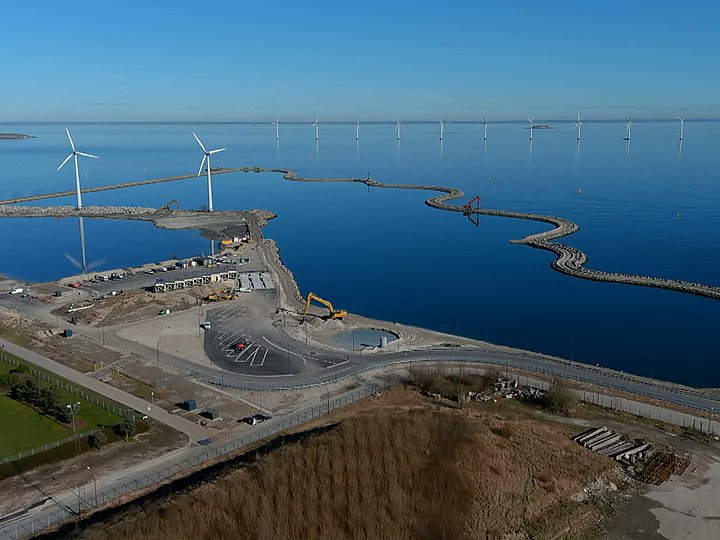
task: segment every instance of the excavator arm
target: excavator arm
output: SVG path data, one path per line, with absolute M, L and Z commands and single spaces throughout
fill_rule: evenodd
M 303 314 L 303 321 L 309 309 L 312 300 L 314 300 L 328 308 L 330 313 L 329 318 L 336 319 L 341 319 L 347 316 L 347 310 L 335 310 L 333 306 L 329 301 L 325 300 L 310 292 L 308 295 L 305 307 Z

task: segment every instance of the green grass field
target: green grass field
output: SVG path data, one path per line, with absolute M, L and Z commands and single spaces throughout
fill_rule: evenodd
M 16 401 L 4 395 L 0 395 L 0 434 L 0 458 L 6 457 L 22 451 L 27 450 L 67 437 L 72 434 L 72 429 L 69 429 L 54 421 L 41 415 L 32 408 Z
M 31 407 L 14 400 L 0 393 L 0 453 L 0 458 L 44 445 L 44 444 L 70 436 L 73 432 L 72 426 L 65 427 L 57 422 L 38 413 Z M 79 414 L 76 420 L 76 432 L 88 431 L 100 425 L 113 425 L 122 420 L 120 416 L 103 408 L 99 405 L 81 398 L 71 392 L 56 387 L 56 392 L 62 403 L 69 404 L 80 402 Z M 8 373 L 15 367 L 7 362 L 0 361 L 0 375 Z

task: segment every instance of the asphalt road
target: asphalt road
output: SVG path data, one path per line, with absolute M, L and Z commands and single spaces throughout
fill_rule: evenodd
M 156 420 L 186 434 L 193 443 L 207 438 L 211 435 L 203 428 L 184 418 L 170 414 L 165 410 L 131 394 L 90 377 L 39 354 L 16 345 L 1 338 L 0 343 L 4 350 L 37 366 L 53 373 L 71 382 Z

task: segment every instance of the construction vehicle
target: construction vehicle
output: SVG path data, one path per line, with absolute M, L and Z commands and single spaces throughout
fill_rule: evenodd
M 312 300 L 314 300 L 323 305 L 329 309 L 329 316 L 325 317 L 331 319 L 344 319 L 347 315 L 347 310 L 335 310 L 333 306 L 329 301 L 325 300 L 310 292 L 307 297 L 305 308 L 303 314 L 303 322 L 306 316 Z
M 158 209 L 158 211 L 165 211 L 170 212 L 174 211 L 170 208 L 174 205 L 176 210 L 180 210 L 179 204 L 176 198 L 172 200 Z
M 204 298 L 204 301 L 211 302 L 216 302 L 219 300 L 234 300 L 238 298 L 238 296 L 234 289 L 230 288 L 223 291 L 215 292 L 210 294 Z

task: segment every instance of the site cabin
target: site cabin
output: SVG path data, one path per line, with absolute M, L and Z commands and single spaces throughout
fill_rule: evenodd
M 183 408 L 188 411 L 196 410 L 197 408 L 197 403 L 195 399 L 187 399 L 183 401 Z

